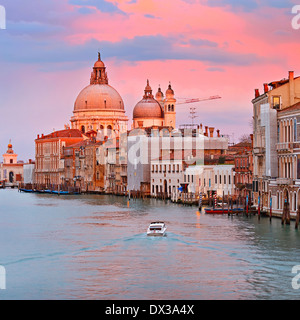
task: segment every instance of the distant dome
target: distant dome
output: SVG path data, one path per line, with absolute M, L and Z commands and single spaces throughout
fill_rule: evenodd
M 84 88 L 79 94 L 75 102 L 74 111 L 105 110 L 110 110 L 115 109 L 120 110 L 124 110 L 124 104 L 122 99 L 120 95 L 114 88 L 107 84 L 93 84 Z
M 166 91 L 166 97 L 169 98 L 174 96 L 174 92 L 171 86 L 171 83 L 170 83 L 167 90 Z
M 143 99 L 139 102 L 138 102 L 133 111 L 133 119 L 142 118 L 158 118 L 160 119 L 164 117 L 163 112 L 163 111 L 160 105 L 156 100 L 152 98 L 153 99 Z
M 160 102 L 161 101 L 163 100 L 164 96 L 162 92 L 160 87 L 159 86 L 158 91 L 156 94 L 155 99 Z
M 155 100 L 152 94 L 152 90 L 149 84 L 149 80 L 147 80 L 147 84 L 145 88 L 145 93 L 142 100 L 137 103 L 133 111 L 133 119 L 144 118 L 158 118 L 160 119 L 164 117 L 163 111 L 159 102 Z

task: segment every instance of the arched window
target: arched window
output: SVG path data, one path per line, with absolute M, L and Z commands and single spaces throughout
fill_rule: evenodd
M 84 133 L 85 133 L 85 126 L 81 126 L 81 132 Z

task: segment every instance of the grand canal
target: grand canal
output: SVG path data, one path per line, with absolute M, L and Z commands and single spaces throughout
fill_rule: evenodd
M 300 291 L 292 288 L 292 280 L 295 275 L 292 271 L 293 266 L 300 265 L 300 230 L 295 230 L 293 221 L 290 226 L 281 226 L 281 219 L 273 219 L 271 225 L 267 217 L 258 221 L 257 216 L 245 217 L 211 216 L 197 212 L 197 208 L 178 205 L 154 199 L 131 201 L 129 208 L 125 197 L 91 195 L 71 196 L 61 196 L 20 193 L 16 190 L 0 190 L 0 265 L 6 269 L 6 290 L 0 290 L 0 299 L 170 299 L 299 299 Z M 146 230 L 149 223 L 156 220 L 164 220 L 168 228 L 166 237 L 156 238 L 146 236 Z

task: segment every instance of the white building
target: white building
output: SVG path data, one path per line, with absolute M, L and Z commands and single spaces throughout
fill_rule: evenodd
M 30 161 L 28 164 L 24 164 L 23 166 L 24 184 L 33 184 L 35 179 L 34 180 L 35 174 L 35 164 Z
M 183 172 L 184 168 L 184 162 L 182 159 L 182 157 L 176 156 L 177 152 L 171 158 L 166 156 L 156 159 L 151 161 L 151 196 L 156 196 L 163 193 L 167 195 L 167 197 L 178 194 L 178 189 L 184 181 L 184 176 Z
M 219 197 L 222 197 L 224 191 L 224 195 L 233 195 L 235 190 L 234 189 L 234 165 L 196 165 L 186 168 L 184 175 L 184 183 L 188 184 L 188 192 L 195 194 L 199 194 L 201 192 L 207 195 L 209 191 L 215 191 Z

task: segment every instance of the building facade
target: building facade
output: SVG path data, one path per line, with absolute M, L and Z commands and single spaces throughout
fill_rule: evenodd
M 298 142 L 294 140 L 295 129 L 294 129 L 297 124 L 297 116 L 290 116 L 290 112 L 296 111 L 295 105 L 300 102 L 300 77 L 294 77 L 294 72 L 290 71 L 288 79 L 284 79 L 279 81 L 274 81 L 268 84 L 264 84 L 264 92 L 261 96 L 258 89 L 255 90 L 255 97 L 252 101 L 253 105 L 253 199 L 256 206 L 260 205 L 262 209 L 270 210 L 270 206 L 280 211 L 288 193 L 288 187 L 294 184 L 293 179 L 287 178 L 295 175 L 297 157 L 292 155 L 287 148 L 289 142 Z M 282 189 L 286 186 L 285 195 Z
M 12 144 L 9 142 L 6 153 L 4 154 L 3 155 L 3 163 L 0 164 L 0 182 L 2 181 L 1 185 L 2 184 L 9 187 L 17 187 L 23 180 L 23 162 L 18 162 L 18 154 L 14 153 Z
M 60 185 L 65 183 L 64 162 L 64 148 L 77 143 L 83 141 L 84 139 L 82 132 L 76 129 L 71 129 L 67 129 L 53 132 L 47 135 L 38 135 L 35 141 L 35 151 L 36 155 L 35 160 L 35 182 L 36 184 L 48 186 L 53 185 Z

